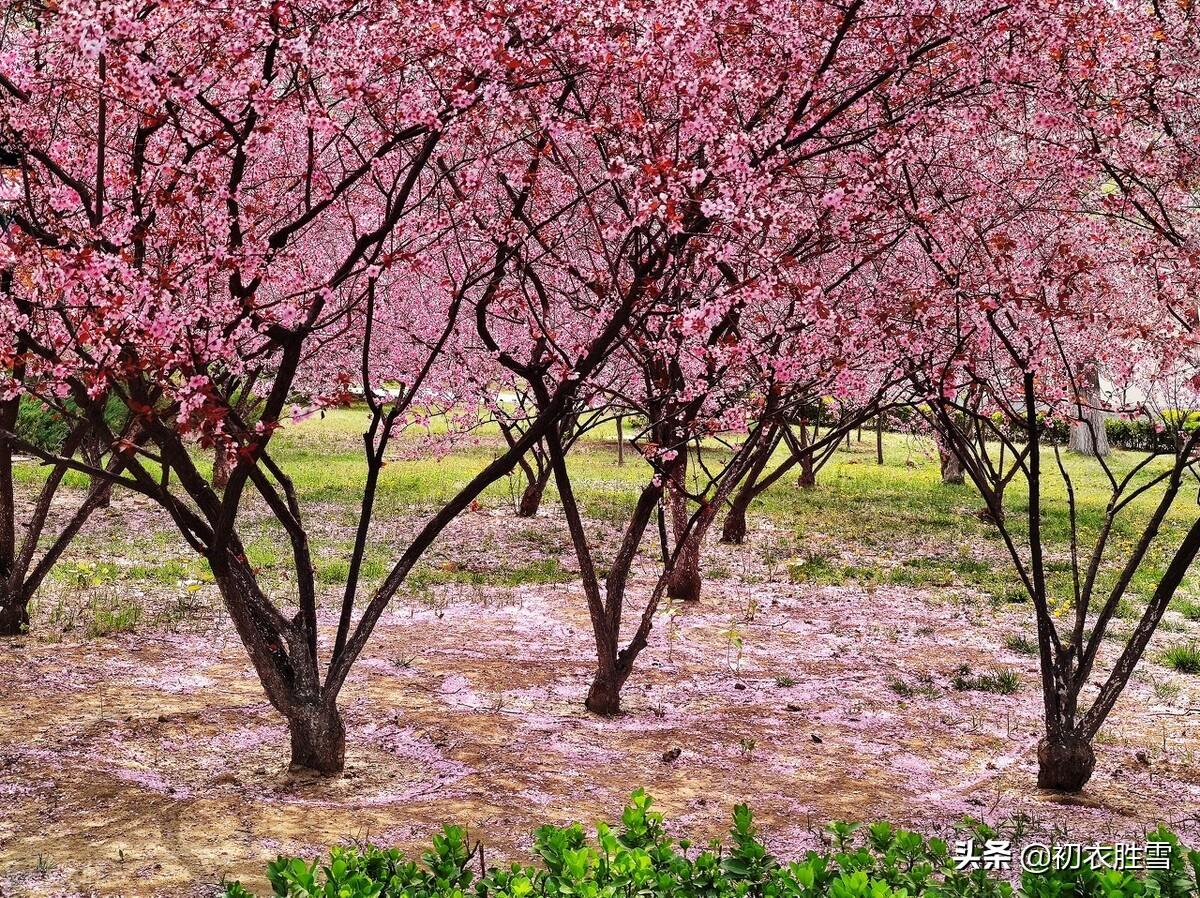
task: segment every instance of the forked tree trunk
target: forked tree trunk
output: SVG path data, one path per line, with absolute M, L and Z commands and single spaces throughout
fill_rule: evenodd
M 1052 740 L 1048 737 L 1044 738 L 1038 744 L 1038 788 L 1067 792 L 1079 792 L 1089 780 L 1095 767 L 1095 755 L 1089 740 L 1075 735 L 1069 735 Z
M 323 776 L 334 776 L 343 772 L 345 757 L 345 729 L 335 702 L 310 704 L 297 704 L 286 710 L 290 733 L 291 750 L 290 769 L 294 771 L 311 771 Z
M 518 507 L 518 516 L 524 518 L 531 518 L 537 515 L 551 472 L 548 466 L 544 471 L 528 483 L 522 494 Z
M 273 624 L 269 617 L 269 601 L 261 589 L 239 541 L 235 537 L 225 548 L 207 555 L 217 587 L 270 702 L 288 722 L 291 749 L 290 770 L 306 770 L 322 776 L 333 776 L 342 773 L 345 756 L 345 732 L 336 703 L 336 691 L 331 694 L 323 690 L 316 666 L 316 632 L 315 605 L 304 604 L 296 618 L 268 630 L 263 626 Z
M 22 635 L 28 631 L 29 622 L 28 605 L 28 597 L 22 596 L 11 590 L 7 584 L 0 584 L 0 637 L 10 637 Z
M 84 439 L 84 455 L 86 462 L 94 467 L 103 467 L 103 448 L 100 436 L 90 429 Z M 94 475 L 90 476 L 90 490 L 97 493 L 96 508 L 109 508 L 111 504 L 111 483 L 104 478 Z
M 781 466 L 771 475 L 762 480 L 763 474 L 782 438 L 783 429 L 777 425 L 770 438 L 766 440 L 733 498 L 722 526 L 721 542 L 728 544 L 739 545 L 743 543 L 747 534 L 747 512 L 752 502 L 782 474 L 786 467 Z
M 668 581 L 667 589 L 668 597 L 674 601 L 699 602 L 702 585 L 702 578 L 699 567 L 700 558 L 699 541 L 691 534 L 686 541 L 677 558 L 675 566 Z

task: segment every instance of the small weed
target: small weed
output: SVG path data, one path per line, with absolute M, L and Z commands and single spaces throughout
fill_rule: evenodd
M 950 682 L 956 691 L 981 691 L 1007 695 L 1015 693 L 1019 689 L 1020 681 L 1016 673 L 1010 670 L 999 668 L 994 669 L 989 673 L 974 675 L 968 665 L 962 665 Z
M 1188 600 L 1181 602 L 1178 606 L 1178 611 L 1186 620 L 1194 622 L 1200 622 L 1200 601 L 1192 600 Z
M 891 678 L 887 684 L 889 689 L 902 698 L 911 698 L 919 696 L 930 698 L 936 698 L 938 693 L 931 676 L 927 674 L 921 674 L 914 685 L 898 677 Z
M 734 672 L 740 671 L 744 648 L 744 640 L 737 628 L 732 626 L 723 635 L 727 641 L 726 650 L 726 665 Z
M 1192 675 L 1200 674 L 1200 643 L 1193 643 L 1177 645 L 1166 650 L 1162 656 L 1164 663 L 1181 673 Z
M 780 675 L 775 678 L 775 685 L 780 688 L 788 688 L 793 686 L 797 683 L 793 677 L 786 675 Z
M 1005 639 L 1005 647 L 1010 651 L 1015 653 L 1033 656 L 1039 654 L 1039 647 L 1037 641 L 1023 634 L 1013 634 Z
M 1152 688 L 1156 697 L 1160 702 L 1169 703 L 1175 700 L 1181 691 L 1178 683 L 1168 680 L 1160 680 L 1155 677 L 1152 681 Z
M 1020 585 L 1010 585 L 1004 591 L 1002 595 L 1003 600 L 1010 604 L 1020 604 L 1029 602 L 1030 598 L 1026 589 Z
M 90 607 L 90 619 L 86 622 L 85 632 L 88 637 L 97 638 L 134 631 L 142 617 L 142 607 L 132 601 L 107 600 L 94 600 Z

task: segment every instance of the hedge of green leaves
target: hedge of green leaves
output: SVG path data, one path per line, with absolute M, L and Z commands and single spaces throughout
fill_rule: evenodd
M 1161 828 L 1147 839 L 1171 845 L 1170 869 L 1148 871 L 1094 870 L 1089 868 L 1022 874 L 1014 887 L 1004 875 L 980 869 L 959 872 L 946 842 L 879 823 L 856 834 L 856 826 L 835 823 L 830 829 L 831 849 L 788 864 L 775 859 L 757 837 L 750 811 L 743 805 L 735 809 L 730 843 L 696 851 L 688 840 L 669 839 L 648 795 L 635 791 L 618 829 L 599 824 L 595 844 L 589 844 L 580 825 L 537 829 L 534 846 L 542 864 L 491 868 L 478 877 L 474 871 L 480 864 L 463 828 L 447 825 L 418 865 L 396 850 L 371 847 L 335 847 L 327 865 L 282 856 L 268 867 L 267 875 L 276 896 L 292 898 L 462 898 L 532 898 L 900 898 L 968 896 L 972 898 L 1122 898 L 1127 895 L 1178 898 L 1200 894 L 1200 853 L 1186 849 L 1173 834 Z M 239 882 L 227 885 L 226 898 L 253 898 Z M 982 841 L 996 834 L 976 823 L 971 834 Z
M 1165 427 L 1145 420 L 1126 420 L 1118 418 L 1110 418 L 1105 420 L 1105 429 L 1110 444 L 1127 450 L 1169 452 L 1174 450 L 1180 434 L 1192 434 L 1200 424 L 1200 412 L 1175 410 L 1165 414 Z
M 23 396 L 20 401 L 14 431 L 17 437 L 48 453 L 59 453 L 73 425 L 61 413 L 33 397 Z M 106 406 L 105 419 L 111 429 L 118 432 L 127 413 L 124 406 L 113 398 Z

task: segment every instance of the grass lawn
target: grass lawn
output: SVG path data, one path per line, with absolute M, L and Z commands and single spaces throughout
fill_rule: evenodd
M 956 585 L 968 587 L 992 602 L 1023 602 L 1027 599 L 997 530 L 978 516 L 983 504 L 973 487 L 942 485 L 933 445 L 925 438 L 897 433 L 884 434 L 885 464 L 876 464 L 873 432 L 863 431 L 863 440 L 843 445 L 819 475 L 817 489 L 800 490 L 791 476 L 782 479 L 753 505 L 750 518 L 773 525 L 759 547 L 770 562 L 785 566 L 794 577 L 827 584 L 850 582 L 932 588 Z M 307 512 L 334 526 L 314 536 L 319 582 L 331 586 L 344 582 L 365 477 L 360 440 L 367 416 L 361 408 L 337 409 L 280 431 L 273 441 L 273 453 L 292 479 Z M 503 448 L 495 428 L 485 427 L 452 450 L 413 434 L 400 436 L 379 481 L 376 520 L 417 519 L 451 497 Z M 570 457 L 578 498 L 590 520 L 622 526 L 649 471 L 634 451 L 626 451 L 624 466 L 616 464 L 616 426 L 610 422 L 585 435 Z M 88 583 L 113 578 L 168 582 L 206 575 L 204 562 L 178 558 L 159 563 L 140 561 L 122 569 L 104 560 L 112 551 L 93 535 L 86 535 L 70 556 L 90 559 L 63 565 L 54 575 L 58 581 Z M 1053 595 L 1064 608 L 1072 593 L 1069 557 L 1070 526 L 1065 489 L 1051 458 L 1045 459 L 1042 526 L 1047 548 L 1047 577 Z M 1131 617 L 1151 591 L 1196 511 L 1195 496 L 1184 489 L 1135 579 L 1119 616 Z M 1110 496 L 1108 482 L 1094 460 L 1062 454 L 1076 491 L 1082 557 L 1089 551 Z M 495 572 L 418 569 L 409 583 L 415 589 L 439 580 L 515 582 L 569 576 L 545 559 Z M 1134 544 L 1158 494 L 1151 490 L 1117 517 L 1100 584 L 1110 581 Z M 265 516 L 250 515 L 247 544 L 251 559 L 268 573 L 285 570 L 290 562 L 285 537 Z M 519 472 L 488 487 L 479 501 L 485 508 L 514 508 L 523 486 Z M 1028 497 L 1018 477 L 1004 496 L 1010 524 L 1019 542 L 1027 530 Z M 363 568 L 367 583 L 383 578 L 394 558 L 395 546 L 374 541 Z M 1200 617 L 1200 574 L 1191 573 L 1172 606 L 1191 617 Z M 1118 478 L 1140 459 L 1138 454 L 1116 451 L 1107 462 Z M 44 474 L 40 465 L 19 466 L 17 475 L 32 487 Z M 159 531 L 141 535 L 158 547 L 174 542 L 170 534 Z M 558 498 L 552 480 L 543 507 L 552 509 Z M 83 489 L 87 479 L 72 472 L 67 485 Z M 1152 464 L 1137 481 L 1151 477 Z

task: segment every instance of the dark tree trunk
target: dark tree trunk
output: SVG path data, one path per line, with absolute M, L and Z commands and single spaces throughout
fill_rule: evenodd
M 27 599 L 13 592 L 5 585 L 0 585 L 0 637 L 10 637 L 22 635 L 28 631 L 29 620 Z
M 518 516 L 524 518 L 531 518 L 536 516 L 543 498 L 550 474 L 550 470 L 547 466 L 546 471 L 528 483 L 521 497 L 518 507 Z
M 884 465 L 883 437 L 883 426 L 882 415 L 877 415 L 875 419 L 876 457 L 877 465 Z
M 344 768 L 345 752 L 345 729 L 335 703 L 323 704 L 298 704 L 287 710 L 291 744 L 290 770 L 295 771 L 308 771 L 324 776 L 333 776 L 341 774 Z
M 702 579 L 699 568 L 700 556 L 699 545 L 693 534 L 689 536 L 683 548 L 678 555 L 675 566 L 668 580 L 667 593 L 670 600 L 690 602 L 698 602 L 700 598 Z
M 811 451 L 805 451 L 800 458 L 800 464 L 801 472 L 797 482 L 800 488 L 807 489 L 813 489 L 816 485 L 816 475 L 813 454 Z
M 604 716 L 612 716 L 620 713 L 620 684 L 615 674 L 598 671 L 595 676 L 585 703 L 586 708 L 593 713 Z
M 1057 739 L 1043 738 L 1038 744 L 1038 788 L 1067 792 L 1080 792 L 1093 774 L 1095 763 L 1094 751 L 1088 740 L 1073 735 Z
M 787 463 L 779 467 L 767 478 L 761 479 L 764 471 L 783 437 L 784 431 L 783 427 L 776 425 L 771 434 L 763 443 L 732 500 L 722 527 L 721 542 L 728 544 L 741 545 L 747 536 L 747 511 L 752 502 L 787 470 Z
M 623 416 L 617 416 L 616 422 L 617 442 L 617 447 L 618 455 L 617 462 L 618 466 L 624 466 L 624 456 L 625 440 L 624 433 Z
M 747 532 L 747 512 L 750 501 L 749 494 L 739 493 L 733 502 L 723 524 L 721 542 L 728 544 L 739 545 L 744 542 Z

